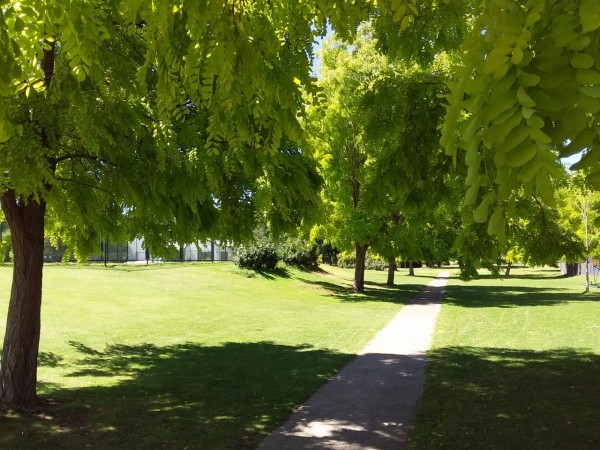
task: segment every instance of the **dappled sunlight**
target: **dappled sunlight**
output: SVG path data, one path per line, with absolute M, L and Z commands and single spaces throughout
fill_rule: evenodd
M 418 425 L 412 439 L 412 448 L 487 448 L 489 443 L 503 443 L 503 448 L 547 449 L 552 448 L 596 448 L 600 438 L 600 410 L 597 403 L 600 396 L 600 379 L 598 375 L 600 355 L 568 348 L 560 348 L 544 351 L 467 347 L 456 346 L 434 349 L 428 354 L 427 381 L 417 420 Z M 577 411 L 577 421 L 573 420 L 573 411 Z
M 50 395 L 57 398 L 58 404 L 44 411 L 44 418 L 33 416 L 0 416 L 0 426 L 9 430 L 0 440 L 10 447 L 10 430 L 36 429 L 31 445 L 48 448 L 81 448 L 85 446 L 115 448 L 138 448 L 142 446 L 180 448 L 252 448 L 306 399 L 306 393 L 316 390 L 353 356 L 317 349 L 308 345 L 288 346 L 268 342 L 246 343 L 228 343 L 212 347 L 190 344 L 160 346 L 153 344 L 126 345 L 122 344 L 111 345 L 102 350 L 93 349 L 79 342 L 70 342 L 79 355 L 72 365 L 68 377 L 92 377 L 87 386 L 64 390 L 59 386 L 49 388 Z M 118 381 L 112 386 L 95 385 L 92 378 L 117 377 Z M 153 429 L 152 443 L 143 441 L 148 429 Z
M 478 285 L 473 282 L 464 283 L 459 285 L 453 284 L 448 288 L 445 303 L 467 308 L 489 307 L 504 308 L 512 308 L 522 306 L 550 306 L 562 304 L 569 302 L 598 301 L 597 297 L 574 292 L 567 287 L 541 286 L 537 287 L 516 285 L 511 284 L 512 276 L 509 280 L 491 285 Z

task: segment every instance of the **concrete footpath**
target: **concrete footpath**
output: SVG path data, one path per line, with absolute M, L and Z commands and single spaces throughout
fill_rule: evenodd
M 316 449 L 392 449 L 397 450 L 405 448 L 413 422 L 417 403 L 423 389 L 426 353 L 429 348 L 437 315 L 443 300 L 448 273 L 443 272 L 409 302 L 385 328 L 376 335 L 363 351 L 294 413 L 282 426 L 261 443 L 259 450 Z

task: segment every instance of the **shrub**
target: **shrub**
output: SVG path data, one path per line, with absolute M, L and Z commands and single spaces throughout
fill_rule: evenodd
M 354 253 L 347 252 L 343 252 L 338 255 L 337 259 L 337 263 L 338 267 L 345 268 L 356 268 L 356 259 Z M 370 270 L 381 270 L 379 271 L 387 270 L 388 266 L 386 261 L 379 257 L 375 257 L 367 256 L 365 260 L 365 269 Z
M 237 254 L 234 260 L 237 266 L 243 269 L 258 270 L 274 270 L 276 267 L 279 260 L 275 247 L 271 242 L 258 242 L 248 246 L 242 247 L 238 249 Z
M 338 267 L 343 268 L 355 268 L 356 262 L 355 256 L 353 253 L 345 252 L 341 252 L 341 253 L 337 255 L 337 263 Z
M 307 241 L 290 238 L 283 243 L 280 248 L 280 257 L 286 264 L 307 269 L 314 269 L 318 268 L 319 260 L 318 248 Z

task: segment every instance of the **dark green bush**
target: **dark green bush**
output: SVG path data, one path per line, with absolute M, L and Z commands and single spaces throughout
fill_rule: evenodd
M 279 257 L 274 245 L 269 242 L 259 242 L 239 248 L 236 256 L 234 260 L 237 266 L 244 269 L 257 270 L 274 270 L 279 262 Z
M 281 244 L 279 252 L 281 258 L 286 264 L 312 270 L 317 268 L 319 262 L 318 247 L 304 240 L 290 238 Z

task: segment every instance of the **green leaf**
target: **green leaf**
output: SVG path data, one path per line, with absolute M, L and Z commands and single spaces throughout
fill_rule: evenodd
M 555 98 L 550 96 L 545 92 L 539 89 L 535 89 L 528 90 L 528 95 L 535 101 L 537 108 L 542 111 L 549 112 L 556 112 L 560 111 L 563 107 L 561 102 Z
M 577 69 L 589 69 L 594 66 L 594 58 L 586 53 L 574 53 L 571 62 L 571 66 Z
M 539 171 L 536 176 L 536 185 L 541 198 L 543 202 L 547 205 L 551 207 L 555 207 L 556 203 L 550 179 L 545 171 Z
M 519 74 L 517 79 L 519 84 L 524 87 L 531 87 L 535 86 L 539 83 L 541 79 L 538 75 L 521 71 Z
M 488 216 L 489 208 L 491 201 L 492 197 L 488 192 L 483 198 L 481 202 L 474 212 L 474 221 L 478 223 L 482 223 L 486 222 Z
M 581 84 L 600 84 L 600 73 L 596 70 L 576 70 L 575 75 L 577 82 Z
M 514 96 L 514 94 L 509 93 L 506 95 L 504 95 L 497 99 L 491 99 L 483 113 L 483 122 L 489 122 L 497 118 L 500 114 L 509 109 L 513 108 L 517 100 Z
M 19 17 L 17 17 L 14 23 L 14 32 L 19 33 L 23 31 L 25 27 L 25 22 Z
M 600 110 L 600 99 L 595 99 L 584 94 L 580 93 L 577 104 L 581 109 L 590 114 L 597 114 Z
M 403 17 L 401 23 L 401 30 L 405 30 L 409 27 L 412 22 L 412 17 L 411 15 L 407 15 Z
M 540 86 L 545 89 L 558 87 L 565 83 L 573 77 L 574 73 L 571 67 L 564 67 L 563 68 L 559 68 L 545 75 L 540 82 Z
M 483 72 L 487 74 L 491 74 L 499 70 L 503 66 L 507 65 L 509 58 L 507 55 L 511 50 L 510 48 L 501 48 L 492 50 L 487 56 L 484 65 Z
M 580 5 L 579 12 L 579 16 L 581 23 L 583 32 L 588 33 L 593 31 L 600 27 L 600 6 L 596 0 L 582 0 Z
M 535 140 L 540 144 L 549 144 L 553 141 L 552 140 L 549 136 L 539 129 L 535 128 L 533 128 L 530 133 L 531 137 Z
M 522 114 L 525 119 L 529 119 L 535 112 L 535 109 L 529 107 L 525 107 L 525 105 L 522 109 Z
M 518 100 L 523 106 L 530 107 L 530 108 L 536 106 L 536 104 L 534 100 L 528 95 L 523 86 L 520 86 L 517 90 L 517 96 Z
M 571 134 L 577 134 L 582 130 L 587 127 L 588 119 L 586 113 L 580 108 L 576 107 L 569 110 L 562 119 L 562 124 L 567 132 Z
M 470 186 L 466 191 L 464 202 L 465 205 L 470 205 L 475 203 L 476 201 L 480 186 L 477 184 Z
M 586 95 L 590 97 L 596 98 L 600 98 L 600 86 L 580 86 L 580 91 L 584 93 Z
M 521 146 L 508 153 L 507 158 L 507 166 L 515 168 L 520 167 L 524 165 L 530 161 L 536 156 L 537 152 L 537 144 L 528 144 L 530 145 Z
M 512 64 L 516 65 L 520 64 L 523 59 L 524 54 L 522 49 L 515 47 L 512 53 L 511 60 L 510 60 Z
M 498 146 L 496 150 L 499 151 L 508 152 L 514 149 L 526 139 L 530 136 L 531 129 L 523 124 L 514 129 L 502 143 Z
M 503 210 L 499 207 L 494 208 L 494 212 L 490 218 L 487 229 L 488 234 L 493 235 L 497 235 L 501 234 L 502 230 L 504 227 L 504 220 Z
M 533 158 L 520 168 L 518 172 L 518 179 L 525 183 L 533 180 L 537 173 L 542 168 L 543 164 L 538 158 Z
M 532 115 L 527 119 L 527 123 L 530 127 L 535 128 L 543 128 L 545 124 L 544 120 L 540 117 L 537 115 Z

